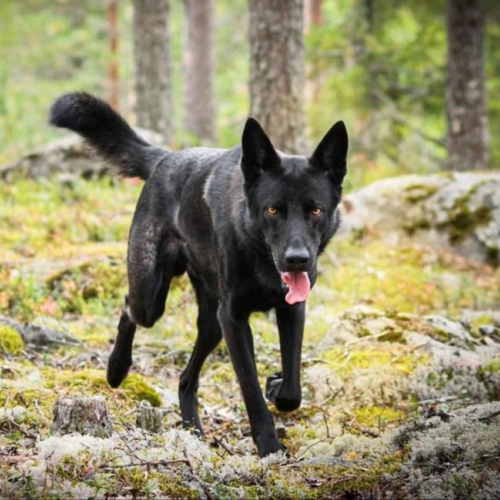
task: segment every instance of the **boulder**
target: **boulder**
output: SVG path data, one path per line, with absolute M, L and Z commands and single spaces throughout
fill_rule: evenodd
M 103 175 L 109 171 L 109 164 L 96 155 L 77 135 L 73 134 L 61 138 L 27 154 L 11 164 L 4 166 L 0 166 L 0 179 L 11 180 L 21 177 L 46 177 L 55 173 L 66 175 L 80 175 L 86 178 Z M 155 145 L 161 145 L 162 136 L 154 131 L 138 128 L 134 130 L 146 141 Z
M 409 240 L 418 243 L 451 250 L 461 255 L 497 266 L 500 264 L 500 172 L 489 173 L 444 173 L 425 176 L 413 175 L 390 178 L 379 181 L 345 197 L 343 205 L 344 217 L 344 231 L 350 234 L 368 234 L 393 243 Z

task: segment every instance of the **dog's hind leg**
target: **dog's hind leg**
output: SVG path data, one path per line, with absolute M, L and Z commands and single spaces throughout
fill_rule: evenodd
M 107 380 L 111 387 L 115 388 L 119 386 L 126 376 L 132 363 L 132 353 L 133 341 L 136 329 L 136 324 L 131 321 L 128 312 L 128 295 L 125 298 L 125 305 L 120 318 L 118 326 L 118 333 L 112 353 L 108 361 L 107 374 Z
M 172 278 L 183 273 L 185 269 L 185 257 L 180 243 L 171 241 L 163 245 L 164 250 L 157 259 L 154 267 L 148 269 L 147 266 L 141 266 L 142 273 L 130 272 L 130 255 L 135 249 L 131 246 L 129 250 L 129 293 L 125 299 L 125 305 L 118 324 L 118 333 L 113 350 L 108 362 L 107 375 L 107 380 L 112 387 L 118 387 L 125 378 L 132 364 L 132 355 L 133 341 L 137 325 L 149 328 L 161 317 L 164 311 L 166 299 Z M 132 260 L 136 267 L 139 263 L 136 255 Z
M 301 399 L 300 373 L 301 369 L 301 355 L 303 335 L 305 319 L 305 301 L 291 306 L 285 306 L 276 308 L 276 314 L 279 333 L 282 362 L 282 373 L 268 377 L 266 385 L 266 397 L 275 405 L 278 410 L 283 412 L 292 411 L 300 407 Z
M 195 346 L 187 366 L 181 375 L 179 386 L 179 397 L 183 426 L 187 428 L 195 428 L 201 436 L 203 432 L 198 412 L 198 399 L 197 394 L 200 374 L 203 364 L 210 353 L 215 349 L 222 339 L 222 332 L 217 318 L 218 300 L 207 293 L 204 284 L 197 278 L 191 275 L 190 278 L 196 293 L 199 310 L 197 322 L 198 331 L 198 335 Z
M 145 188 L 139 201 L 130 233 L 128 253 L 128 271 L 129 291 L 118 327 L 118 334 L 114 348 L 108 362 L 107 379 L 112 387 L 118 387 L 125 378 L 132 363 L 132 347 L 136 325 L 151 328 L 162 315 L 165 309 L 165 303 L 172 278 L 183 274 L 186 269 L 186 259 L 183 243 L 169 226 L 170 220 L 164 210 L 165 201 L 161 195 L 152 188 Z

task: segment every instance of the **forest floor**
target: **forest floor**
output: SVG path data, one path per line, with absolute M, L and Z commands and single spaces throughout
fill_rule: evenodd
M 176 387 L 195 340 L 196 312 L 194 294 L 183 276 L 171 288 L 164 317 L 150 330 L 141 329 L 136 336 L 132 373 L 121 389 L 111 390 L 105 380 L 105 368 L 127 286 L 125 261 L 127 233 L 141 186 L 132 182 L 106 178 L 90 181 L 76 178 L 0 183 L 0 316 L 61 331 L 77 340 L 75 344 L 36 349 L 25 345 L 13 329 L 0 324 L 0 498 L 331 498 L 336 499 L 401 498 L 500 499 L 500 409 L 500 383 L 500 270 L 438 249 L 343 237 L 335 240 L 321 258 L 319 280 L 309 299 L 303 360 L 303 405 L 291 414 L 280 414 L 270 405 L 287 453 L 259 460 L 251 438 L 245 409 L 224 342 L 207 361 L 200 384 L 200 412 L 206 433 L 204 441 L 181 429 Z M 115 432 L 109 437 L 52 434 L 53 404 L 58 397 L 105 396 Z M 252 320 L 258 369 L 263 386 L 267 376 L 279 371 L 280 359 L 273 313 L 255 315 Z M 163 410 L 163 432 L 154 434 L 135 427 L 136 406 L 144 400 Z

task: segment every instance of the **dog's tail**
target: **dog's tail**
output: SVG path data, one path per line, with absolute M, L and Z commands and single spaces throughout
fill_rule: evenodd
M 145 180 L 149 177 L 159 160 L 166 154 L 166 150 L 151 145 L 136 134 L 126 121 L 105 102 L 85 92 L 66 93 L 54 101 L 50 109 L 50 124 L 62 128 L 66 128 L 79 134 L 97 153 L 116 167 L 121 175 L 128 177 L 139 177 Z

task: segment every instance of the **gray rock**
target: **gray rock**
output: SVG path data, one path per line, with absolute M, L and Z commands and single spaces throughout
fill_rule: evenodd
M 46 177 L 57 172 L 65 178 L 69 175 L 78 175 L 88 178 L 105 174 L 109 169 L 110 165 L 94 154 L 90 148 L 76 135 L 68 135 L 61 138 L 27 154 L 13 163 L 0 167 L 0 179 L 11 180 L 22 177 Z M 147 141 L 156 145 L 161 145 L 161 135 L 151 130 L 136 128 L 136 132 Z
M 345 197 L 343 210 L 345 230 L 358 234 L 361 222 L 365 232 L 393 243 L 407 240 L 452 250 L 458 254 L 498 266 L 500 262 L 500 172 L 490 173 L 450 173 L 425 176 L 413 175 L 384 179 Z

